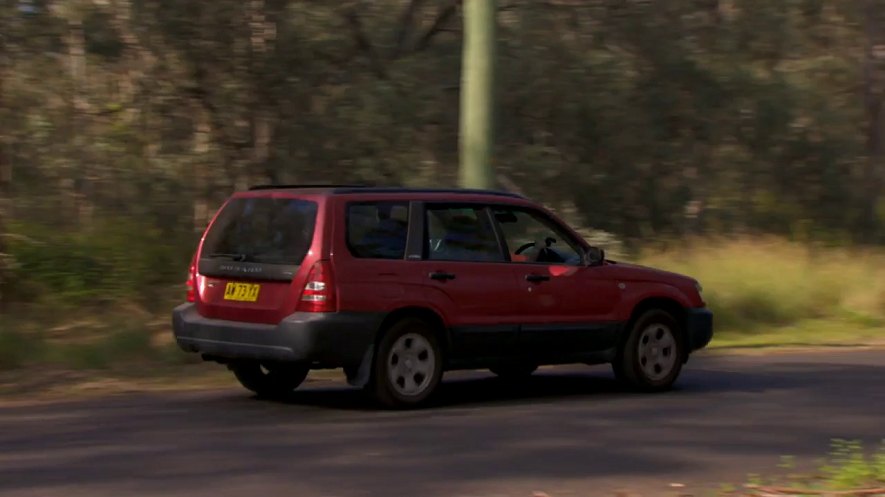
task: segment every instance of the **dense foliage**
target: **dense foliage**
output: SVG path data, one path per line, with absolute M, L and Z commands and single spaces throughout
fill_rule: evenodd
M 140 287 L 179 280 L 196 233 L 230 190 L 259 182 L 365 182 L 422 185 L 454 184 L 457 171 L 461 33 L 461 2 L 450 0 L 0 0 L 0 200 L 4 200 L 0 225 L 7 304 L 14 293 L 27 301 L 48 288 L 76 295 L 137 292 Z M 885 1 L 879 0 L 500 0 L 495 166 L 501 184 L 537 197 L 581 225 L 611 233 L 630 244 L 654 238 L 741 232 L 769 233 L 842 242 L 885 242 L 884 141 Z

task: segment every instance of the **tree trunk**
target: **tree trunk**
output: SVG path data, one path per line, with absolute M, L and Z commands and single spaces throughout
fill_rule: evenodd
M 76 220 L 79 225 L 87 228 L 91 227 L 94 208 L 92 201 L 95 175 L 93 166 L 86 154 L 87 146 L 87 117 L 88 107 L 86 86 L 86 43 L 82 17 L 82 13 L 79 9 L 69 13 L 67 43 L 70 74 L 72 83 L 71 128 L 73 152 L 71 156 L 73 163 L 68 165 L 68 177 L 72 182 L 64 184 L 72 188 L 69 193 L 73 196 L 76 212 Z
M 881 0 L 868 0 L 866 7 L 867 54 L 864 73 L 865 103 L 867 118 L 867 161 L 864 168 L 863 179 L 863 212 L 861 222 L 861 240 L 867 243 L 874 243 L 880 235 L 878 206 L 883 184 L 882 171 L 885 166 L 885 113 L 883 107 L 885 103 L 885 11 L 885 6 Z
M 12 260 L 8 253 L 7 244 L 8 231 L 7 224 L 11 216 L 11 202 L 12 164 L 9 149 L 9 129 L 5 120 L 7 114 L 6 110 L 5 79 L 8 72 L 9 48 L 7 39 L 9 23 L 5 17 L 6 11 L 0 11 L 0 33 L 7 33 L 6 35 L 0 34 L 0 314 L 7 309 L 9 299 L 6 293 Z
M 273 41 L 275 37 L 276 25 L 267 19 L 267 7 L 264 0 L 251 0 L 250 5 L 251 55 L 251 70 L 254 87 L 255 102 L 252 117 L 252 147 L 251 167 L 249 172 L 250 182 L 259 182 L 259 178 L 263 177 L 271 184 L 279 183 L 278 175 L 271 163 L 273 128 L 272 109 L 274 105 L 273 98 L 265 86 L 266 74 L 270 69 L 268 53 L 273 50 Z
M 7 252 L 6 240 L 8 235 L 7 222 L 10 216 L 10 193 L 12 169 L 7 150 L 6 135 L 2 134 L 0 138 L 0 314 L 6 309 L 7 299 L 5 293 L 11 261 L 11 257 Z M 0 71 L 0 114 L 4 106 L 3 95 L 3 75 Z M 0 134 L 4 128 L 0 124 Z
M 210 167 L 208 155 L 210 151 L 211 133 L 211 127 L 210 118 L 197 102 L 193 106 L 197 122 L 195 127 L 193 147 L 193 154 L 195 158 L 193 175 L 194 183 L 191 192 L 193 199 L 193 228 L 196 233 L 202 232 L 210 220 L 209 205 L 210 196 L 209 176 L 208 172 Z
M 463 4 L 464 14 L 464 36 L 462 58 L 462 85 L 459 147 L 460 151 L 460 182 L 462 186 L 476 188 L 491 188 L 494 183 L 492 158 L 494 143 L 494 120 L 496 37 L 496 0 L 465 0 Z

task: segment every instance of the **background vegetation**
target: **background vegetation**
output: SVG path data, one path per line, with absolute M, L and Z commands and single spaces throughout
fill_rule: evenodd
M 69 323 L 87 315 L 116 331 L 115 312 L 145 326 L 181 297 L 185 267 L 197 237 L 220 202 L 234 189 L 265 182 L 359 182 L 416 185 L 456 183 L 462 13 L 459 0 L 212 0 L 0 0 L 0 315 L 3 343 L 25 339 L 22 323 L 37 315 L 42 333 L 61 328 L 90 335 Z M 882 244 L 885 233 L 885 0 L 693 0 L 662 2 L 635 0 L 503 0 L 499 2 L 496 172 L 499 185 L 543 200 L 615 255 L 685 271 L 703 280 L 722 327 L 739 341 L 774 330 L 816 323 L 815 337 L 837 337 L 849 329 L 880 337 L 885 310 Z M 109 303 L 116 309 L 95 317 L 94 305 Z

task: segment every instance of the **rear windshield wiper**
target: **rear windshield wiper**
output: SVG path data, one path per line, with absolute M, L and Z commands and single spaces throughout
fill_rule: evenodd
M 247 262 L 252 258 L 248 254 L 226 253 L 211 253 L 204 257 L 212 259 L 219 258 L 224 258 L 239 262 Z

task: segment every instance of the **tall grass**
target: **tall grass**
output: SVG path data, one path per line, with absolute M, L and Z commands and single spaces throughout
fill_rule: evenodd
M 763 327 L 790 325 L 813 319 L 843 320 L 857 326 L 882 326 L 885 322 L 885 250 L 817 247 L 776 239 L 751 238 L 746 239 L 711 241 L 690 241 L 679 247 L 657 251 L 647 250 L 638 258 L 638 262 L 686 274 L 698 279 L 704 287 L 704 296 L 715 315 L 717 330 L 729 332 L 753 333 Z
M 795 343 L 855 343 L 869 337 L 885 337 L 885 250 L 814 247 L 778 239 L 749 238 L 734 240 L 694 240 L 681 243 L 675 248 L 649 249 L 636 258 L 637 262 L 694 276 L 703 284 L 705 300 L 714 311 L 717 336 L 719 344 L 780 345 Z M 151 342 L 151 331 L 146 323 L 159 315 L 165 321 L 172 305 L 180 299 L 181 287 L 158 286 L 149 290 L 163 295 L 156 302 L 157 311 L 151 312 L 117 301 L 97 309 L 83 304 L 76 313 L 65 313 L 64 323 L 60 323 L 56 307 L 35 303 L 27 313 L 0 316 L 0 370 L 42 365 L 79 369 L 148 368 L 152 365 L 171 365 L 199 361 L 195 356 L 182 353 L 172 344 L 159 345 Z M 57 298 L 70 297 L 70 306 L 81 302 L 82 293 L 60 293 Z M 99 286 L 89 291 L 109 291 L 106 286 Z M 825 340 L 808 340 L 823 335 Z

